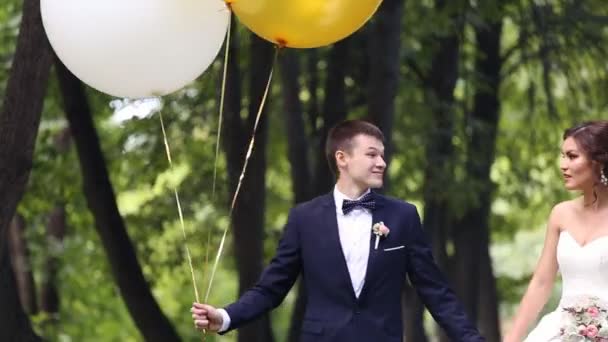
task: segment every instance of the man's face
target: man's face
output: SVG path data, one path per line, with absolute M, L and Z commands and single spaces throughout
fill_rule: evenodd
M 384 146 L 382 142 L 375 137 L 361 134 L 354 137 L 351 142 L 351 148 L 347 151 L 336 151 L 336 162 L 340 172 L 339 176 L 341 180 L 352 182 L 361 188 L 380 188 L 383 184 L 383 177 L 386 166 L 384 159 Z

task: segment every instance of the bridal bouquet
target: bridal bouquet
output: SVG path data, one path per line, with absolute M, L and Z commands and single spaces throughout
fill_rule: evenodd
M 608 307 L 596 297 L 588 297 L 578 301 L 574 304 L 563 308 L 564 314 L 564 323 L 560 331 L 561 340 L 565 342 L 608 342 Z

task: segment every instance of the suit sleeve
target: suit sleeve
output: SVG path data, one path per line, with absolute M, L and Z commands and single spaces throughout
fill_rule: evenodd
M 253 287 L 249 289 L 234 303 L 224 308 L 230 317 L 231 323 L 228 331 L 236 328 L 258 317 L 276 307 L 281 303 L 295 282 L 301 270 L 301 260 L 299 236 L 295 216 L 295 210 L 292 210 L 289 215 L 287 223 L 284 229 L 283 235 L 279 243 L 275 256 L 263 272 L 259 280 Z
M 475 341 L 485 341 L 473 324 L 469 320 L 462 306 L 435 262 L 433 257 L 431 248 L 427 237 L 421 226 L 420 218 L 415 207 L 411 207 L 408 241 L 408 275 L 419 296 L 437 322 L 445 331 L 452 341 L 464 342 Z

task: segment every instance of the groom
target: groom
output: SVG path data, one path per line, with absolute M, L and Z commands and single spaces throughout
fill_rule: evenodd
M 220 310 L 209 305 L 195 303 L 191 310 L 197 328 L 222 333 L 235 329 L 278 306 L 301 273 L 307 290 L 307 304 L 301 331 L 301 342 L 360 341 L 402 341 L 401 294 L 407 274 L 422 300 L 433 316 L 453 341 L 484 341 L 474 326 L 469 322 L 463 309 L 435 263 L 415 206 L 406 202 L 377 194 L 369 190 L 382 187 L 385 169 L 383 135 L 377 127 L 364 121 L 353 120 L 340 123 L 329 132 L 326 148 L 327 159 L 338 178 L 333 192 L 297 206 L 291 210 L 275 256 L 263 273 L 257 284 L 247 291 L 234 303 Z

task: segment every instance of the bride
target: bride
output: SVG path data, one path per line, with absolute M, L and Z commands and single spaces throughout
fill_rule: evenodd
M 581 341 L 608 341 L 599 337 L 608 336 L 608 322 L 606 322 L 608 295 L 608 122 L 603 120 L 584 123 L 565 131 L 563 138 L 560 168 L 563 175 L 566 189 L 582 191 L 582 197 L 556 204 L 550 215 L 542 254 L 526 292 L 522 299 L 512 327 L 503 342 L 541 342 L 571 340 L 566 338 L 569 331 L 576 335 L 572 340 Z M 563 286 L 561 299 L 557 308 L 542 318 L 539 323 L 524 340 L 524 337 L 530 325 L 537 317 L 550 296 L 558 268 L 562 276 Z M 590 313 L 599 319 L 594 325 L 573 319 L 573 310 L 580 302 L 594 300 L 596 304 Z M 583 306 L 583 313 L 587 312 Z

